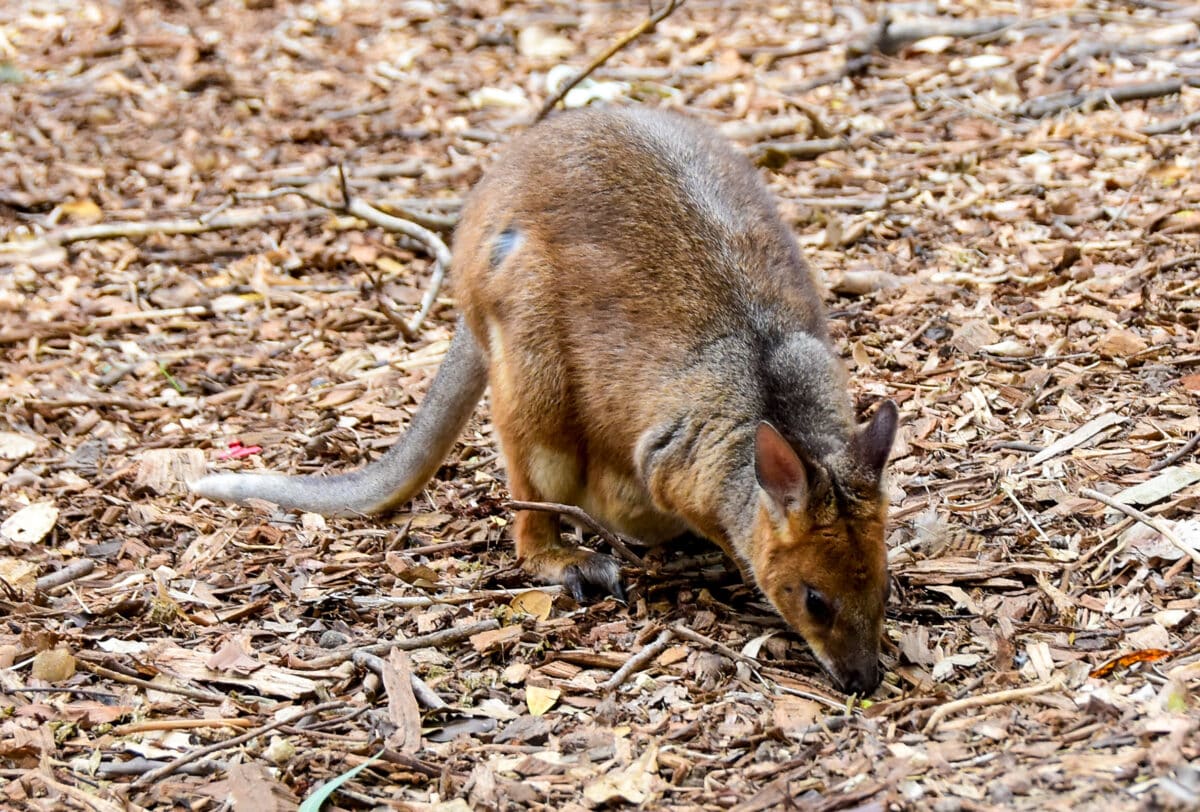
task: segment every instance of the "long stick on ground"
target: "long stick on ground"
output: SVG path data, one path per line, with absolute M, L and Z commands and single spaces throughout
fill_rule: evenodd
M 627 546 L 618 536 L 607 529 L 580 507 L 572 505 L 544 502 L 509 501 L 507 506 L 514 510 L 526 510 L 557 513 L 575 520 L 585 525 L 604 539 L 616 553 L 628 562 L 640 568 L 644 568 L 644 561 Z
M 361 199 L 351 196 L 343 171 L 340 175 L 343 201 L 339 203 L 332 203 L 321 198 L 304 188 L 277 188 L 265 193 L 242 195 L 243 199 L 267 199 L 292 194 L 329 211 L 352 215 L 387 231 L 404 235 L 420 243 L 434 259 L 434 266 L 430 282 L 422 298 L 417 314 L 406 324 L 398 324 L 407 339 L 414 338 L 434 304 L 443 284 L 447 270 L 451 262 L 451 253 L 441 237 L 429 229 L 415 222 L 383 212 Z
M 668 0 L 667 5 L 624 34 L 615 41 L 578 74 L 562 86 L 545 102 L 534 121 L 539 121 L 551 112 L 565 97 L 567 93 L 612 57 L 645 33 L 653 32 L 657 25 L 683 4 L 684 0 Z
M 348 704 L 342 701 L 332 701 L 309 708 L 299 708 L 283 717 L 249 731 L 245 734 L 192 751 L 159 768 L 146 773 L 132 783 L 133 788 L 142 788 L 172 774 L 181 767 L 213 753 L 232 748 L 280 727 L 292 724 L 303 717 L 340 708 Z
M 335 666 L 352 658 L 357 651 L 380 656 L 387 654 L 392 648 L 408 651 L 423 648 L 435 648 L 459 642 L 477 634 L 499 628 L 501 623 L 495 618 L 490 618 L 467 626 L 452 627 L 417 637 L 391 640 L 368 645 L 346 648 L 312 660 L 295 663 L 293 667 L 309 670 L 316 670 Z
M 1200 83 L 1200 79 L 1190 78 L 1188 79 L 1172 79 L 1124 85 L 1081 92 L 1070 92 L 1051 94 L 1030 99 L 1019 106 L 1016 111 L 1021 115 L 1033 118 L 1040 118 L 1051 115 L 1070 109 L 1101 104 L 1111 101 L 1115 103 L 1150 99 L 1181 93 L 1183 86 L 1195 86 Z
M 1200 565 L 1200 553 L 1186 544 L 1162 521 L 1096 490 L 1085 488 L 1079 491 L 1082 496 L 1098 501 L 1142 523 L 1155 530 L 1169 542 L 1190 558 L 1195 563 Z
M 135 238 L 157 235 L 197 234 L 221 230 L 250 228 L 259 226 L 298 222 L 326 214 L 320 207 L 299 211 L 270 212 L 256 211 L 234 212 L 206 219 L 186 219 L 107 223 L 64 228 L 47 233 L 38 239 L 27 242 L 0 243 L 0 253 L 15 251 L 28 251 L 42 245 L 63 245 L 83 241 L 122 238 Z
M 609 692 L 614 690 L 624 683 L 629 677 L 647 667 L 651 661 L 660 655 L 667 648 L 674 636 L 674 631 L 669 628 L 660 633 L 657 638 L 628 660 L 607 680 L 598 687 L 604 692 Z
M 1038 695 L 1061 687 L 1062 680 L 1057 678 L 1045 683 L 1023 688 L 1012 689 L 974 696 L 950 702 L 938 707 L 929 718 L 922 731 L 925 735 L 929 735 L 945 717 L 963 710 L 994 705 Z

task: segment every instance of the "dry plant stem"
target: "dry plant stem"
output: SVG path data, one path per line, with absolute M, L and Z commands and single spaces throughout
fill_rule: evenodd
M 479 633 L 500 628 L 500 622 L 493 618 L 463 627 L 456 627 L 416 637 L 387 641 L 366 646 L 347 649 L 313 660 L 298 664 L 298 667 L 314 670 L 335 666 L 353 657 L 356 652 L 364 652 L 378 656 L 386 654 L 393 648 L 408 651 L 423 648 L 434 648 L 455 643 Z
M 93 810 L 97 812 L 122 812 L 126 809 L 125 805 L 102 797 L 94 791 L 87 791 L 69 784 L 59 781 L 54 777 L 49 757 L 43 756 L 39 771 L 30 771 L 29 775 L 43 782 L 48 789 L 70 798 L 84 808 Z
M 564 99 L 567 93 L 616 54 L 644 34 L 653 32 L 657 25 L 683 4 L 683 0 L 668 0 L 667 5 L 613 42 L 607 49 L 594 59 L 578 74 L 557 90 L 544 104 L 535 118 L 535 122 L 544 118 Z
M 1200 553 L 1188 546 L 1162 521 L 1126 504 L 1120 502 L 1107 495 L 1093 489 L 1085 488 L 1080 490 L 1080 495 L 1100 502 L 1140 522 L 1153 529 L 1192 560 L 1195 564 L 1200 565 Z
M 447 707 L 447 705 L 430 686 L 414 673 L 410 675 L 410 683 L 414 694 L 419 703 L 428 709 L 439 710 Z M 355 665 L 369 670 L 381 677 L 384 669 L 384 660 L 380 656 L 362 650 L 354 652 L 351 659 Z
M 208 692 L 177 686 L 159 684 L 126 675 L 85 660 L 79 660 L 85 669 L 95 674 L 115 681 L 138 686 L 145 689 L 184 696 L 198 701 L 222 703 L 229 698 L 222 694 Z
M 164 235 L 197 234 L 220 230 L 253 228 L 261 226 L 296 222 L 324 215 L 324 211 L 318 208 L 287 212 L 237 212 L 204 220 L 199 219 L 109 223 L 65 228 L 45 234 L 37 241 L 0 243 L 0 254 L 10 251 L 27 251 L 39 245 L 63 245 L 83 241 L 122 238 L 136 238 L 160 234 Z
M 293 723 L 304 717 L 344 707 L 347 703 L 340 701 L 332 701 L 310 708 L 298 708 L 292 713 L 233 738 L 192 751 L 155 770 L 146 773 L 131 784 L 133 788 L 142 788 L 172 774 L 181 767 L 217 752 L 235 747 L 273 730 Z
M 36 590 L 42 592 L 61 586 L 91 573 L 95 567 L 95 562 L 90 559 L 79 559 L 70 563 L 58 570 L 38 578 L 36 582 Z
M 1023 688 L 1012 689 L 979 695 L 949 702 L 936 708 L 923 728 L 922 733 L 928 736 L 933 732 L 943 719 L 952 714 L 965 710 L 999 704 L 1030 697 L 1061 687 L 1063 681 L 1057 678 L 1045 683 Z
M 767 689 L 805 698 L 825 704 L 837 710 L 845 710 L 845 705 L 833 701 L 822 695 L 793 688 L 773 682 L 762 673 L 763 664 L 681 624 L 672 625 L 672 630 L 677 636 L 704 646 L 736 662 L 741 662 L 749 667 L 753 673 Z
M 617 554 L 629 563 L 644 570 L 645 565 L 641 557 L 636 554 L 616 535 L 603 526 L 581 508 L 577 506 L 556 503 L 511 501 L 506 504 L 512 510 L 527 510 L 558 513 L 581 522 L 604 539 Z
M 1185 84 L 1194 86 L 1200 82 L 1200 77 L 1184 80 L 1176 79 L 1132 84 L 1081 92 L 1056 93 L 1030 99 L 1018 107 L 1017 112 L 1021 115 L 1032 118 L 1040 118 L 1070 109 L 1106 103 L 1110 100 L 1115 103 L 1150 99 L 1180 93 Z
M 111 778 L 134 776 L 139 776 L 163 766 L 167 763 L 160 760 L 152 760 L 141 757 L 137 757 L 127 761 L 117 762 L 102 762 L 96 769 L 96 775 L 100 777 Z M 224 768 L 224 764 L 214 761 L 203 761 L 187 765 L 176 771 L 183 774 L 201 776 L 211 775 L 219 770 Z M 135 810 L 142 807 L 130 807 Z
M 1164 469 L 1172 465 L 1176 462 L 1186 457 L 1193 452 L 1200 443 L 1200 433 L 1196 433 L 1185 444 L 1185 445 L 1161 461 L 1146 469 L 1150 472 L 1156 472 Z
M 971 38 L 994 34 L 1018 22 L 1016 17 L 993 17 L 973 19 L 935 19 L 896 24 L 885 18 L 868 41 L 866 51 L 877 50 L 886 55 L 894 55 L 909 44 L 932 37 Z
M 650 662 L 662 653 L 670 643 L 674 636 L 674 632 L 671 628 L 662 631 L 654 641 L 647 645 L 631 658 L 607 680 L 599 686 L 603 693 L 611 692 L 620 686 L 634 674 L 646 668 Z
M 405 235 L 422 244 L 434 258 L 434 267 L 428 288 L 423 296 L 417 313 L 407 325 L 407 338 L 418 333 L 423 322 L 431 310 L 441 289 L 448 268 L 451 262 L 451 253 L 443 240 L 434 232 L 416 223 L 384 212 L 358 198 L 348 197 L 349 191 L 341 172 L 344 203 L 337 205 L 323 201 L 304 189 L 273 189 L 268 195 L 295 194 L 310 202 L 329 210 L 352 215 L 384 230 Z
M 759 161 L 771 153 L 798 159 L 811 159 L 829 152 L 841 150 L 849 148 L 850 143 L 845 137 L 828 138 L 792 142 L 776 141 L 770 141 L 757 144 L 750 150 L 750 156 L 752 160 Z
M 113 735 L 122 736 L 143 732 L 220 727 L 232 727 L 245 728 L 250 726 L 250 721 L 242 718 L 218 718 L 214 719 L 168 719 L 135 723 L 119 726 L 112 729 Z
M 727 646 L 681 624 L 674 624 L 671 629 L 677 636 L 706 647 L 727 658 L 736 662 L 741 661 L 754 668 L 758 667 L 759 663 Z
M 1148 125 L 1139 130 L 1142 134 L 1151 136 L 1185 132 L 1200 124 L 1200 111 L 1183 117 Z

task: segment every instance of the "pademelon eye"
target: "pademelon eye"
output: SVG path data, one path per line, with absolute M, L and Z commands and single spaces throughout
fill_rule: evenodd
M 811 587 L 806 587 L 805 602 L 805 608 L 811 619 L 817 624 L 826 625 L 832 622 L 834 612 L 831 603 L 821 592 Z

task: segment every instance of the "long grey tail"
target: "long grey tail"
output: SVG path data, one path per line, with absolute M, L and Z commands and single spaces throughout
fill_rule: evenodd
M 208 498 L 238 502 L 252 498 L 270 501 L 285 507 L 331 516 L 377 513 L 403 504 L 425 485 L 437 470 L 470 417 L 486 386 L 487 363 L 483 352 L 464 320 L 460 318 L 446 356 L 408 429 L 382 457 L 360 469 L 336 476 L 287 476 L 275 474 L 211 474 L 191 484 L 191 491 Z

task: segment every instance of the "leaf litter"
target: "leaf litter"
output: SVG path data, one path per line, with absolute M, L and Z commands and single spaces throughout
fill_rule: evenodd
M 644 572 L 626 566 L 631 601 L 576 605 L 558 590 L 526 584 L 513 558 L 503 476 L 485 406 L 422 497 L 387 519 L 328 519 L 194 501 L 181 485 L 203 467 L 341 471 L 378 454 L 409 421 L 453 331 L 453 299 L 439 293 L 417 333 L 405 338 L 437 267 L 423 244 L 283 194 L 289 188 L 336 200 L 339 188 L 445 236 L 464 195 L 500 148 L 575 71 L 646 18 L 639 6 L 476 2 L 71 4 L 32 0 L 0 14 L 0 345 L 6 370 L 0 385 L 0 600 L 8 619 L 0 635 L 0 803 L 20 808 L 194 808 L 293 808 L 303 798 L 347 808 L 741 809 L 1194 808 L 1200 800 L 1200 631 L 1196 578 L 1200 365 L 1199 14 L 1190 2 L 1149 3 L 719 4 L 689 0 L 566 94 L 567 104 L 614 99 L 677 107 L 712 122 L 756 159 L 829 295 L 828 306 L 860 406 L 889 395 L 905 417 L 890 472 L 892 589 L 883 688 L 860 703 L 833 693 L 810 654 L 714 552 L 676 547 L 644 552 Z M 1085 494 L 1141 511 L 1155 526 Z

